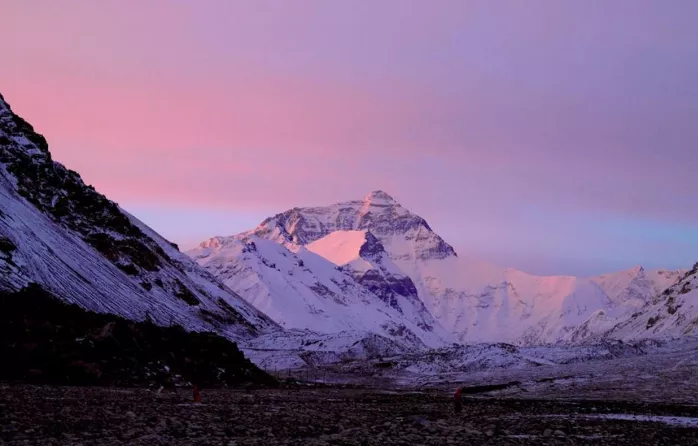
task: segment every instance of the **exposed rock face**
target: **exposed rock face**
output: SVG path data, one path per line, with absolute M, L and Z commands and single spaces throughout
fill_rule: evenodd
M 402 312 L 399 296 L 421 304 L 416 287 L 410 278 L 400 273 L 398 269 L 394 266 L 380 241 L 369 231 L 365 231 L 365 241 L 360 247 L 356 260 L 361 258 L 364 262 L 351 261 L 342 267 L 351 272 L 357 281 L 392 307 Z
M 380 242 L 370 231 L 365 231 L 365 242 L 361 246 L 359 252 L 359 257 L 366 259 L 371 259 L 380 262 L 381 255 L 385 253 L 385 250 L 383 246 Z
M 410 277 L 403 274 L 392 261 L 381 242 L 369 231 L 362 231 L 364 235 L 364 241 L 353 259 L 341 266 L 343 270 L 350 272 L 356 281 L 388 305 L 403 314 L 408 314 L 422 329 L 432 332 L 436 324 L 419 297 L 417 289 Z M 337 231 L 329 236 L 342 237 L 342 231 Z M 309 249 L 313 249 L 314 244 L 310 244 Z M 320 243 L 322 239 L 316 242 Z
M 379 270 L 371 269 L 364 272 L 359 272 L 355 274 L 355 279 L 362 285 L 390 306 L 401 312 L 398 296 L 412 297 L 417 295 L 417 291 L 409 277 L 404 276 L 396 278 L 395 276 L 384 276 Z

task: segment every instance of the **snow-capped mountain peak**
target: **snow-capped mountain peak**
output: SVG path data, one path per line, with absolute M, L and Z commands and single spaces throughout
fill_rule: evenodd
M 372 208 L 381 208 L 394 207 L 404 209 L 394 198 L 385 192 L 381 190 L 377 190 L 369 193 L 363 198 L 364 206 L 362 210 L 364 213 L 369 211 Z
M 289 310 L 275 311 L 281 308 L 279 299 L 295 299 L 301 308 L 305 308 L 307 302 L 314 299 L 318 289 L 335 289 L 333 283 L 350 281 L 356 286 L 335 292 L 360 300 L 368 298 L 399 325 L 407 327 L 428 345 L 435 337 L 444 340 L 450 337 L 434 320 L 419 297 L 415 283 L 397 264 L 398 259 L 414 259 L 432 252 L 438 257 L 438 249 L 447 256 L 453 249 L 437 236 L 421 217 L 411 214 L 384 191 L 373 191 L 362 199 L 324 207 L 306 208 L 294 208 L 265 220 L 254 230 L 226 238 L 217 237 L 206 241 L 190 253 L 197 261 L 263 311 L 270 311 L 273 318 L 283 325 L 294 328 L 308 328 L 330 332 L 334 330 L 347 330 L 354 323 L 357 329 L 363 326 L 354 322 L 341 323 L 342 318 L 353 320 L 351 315 L 339 316 L 335 310 L 332 319 L 334 326 L 317 313 L 303 319 L 300 315 L 293 321 L 288 318 Z M 255 267 L 259 262 L 277 265 L 281 262 L 265 259 L 259 252 L 249 253 L 235 248 L 236 244 L 244 243 L 255 239 L 259 243 L 271 242 L 279 247 L 284 258 L 297 257 L 309 268 L 307 256 L 312 255 L 314 268 L 310 268 L 313 275 L 313 280 L 302 280 L 298 272 L 283 275 L 284 287 L 268 287 L 279 279 L 273 270 Z M 254 293 L 250 288 L 252 281 L 257 283 Z M 350 311 L 346 306 L 342 311 Z
M 294 208 L 265 220 L 255 229 L 244 234 L 252 234 L 285 244 L 306 245 L 337 231 L 368 230 L 382 242 L 391 258 L 398 260 L 437 258 L 456 256 L 454 249 L 435 233 L 425 220 L 407 210 L 384 191 L 374 191 L 365 196 L 364 199 L 345 202 L 323 207 Z

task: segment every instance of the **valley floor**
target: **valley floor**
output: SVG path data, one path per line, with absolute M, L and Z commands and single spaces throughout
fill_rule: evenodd
M 457 416 L 453 412 L 449 392 L 433 390 L 420 392 L 341 388 L 337 387 L 240 391 L 236 390 L 203 390 L 201 404 L 192 404 L 190 391 L 164 391 L 159 397 L 144 389 L 80 388 L 0 384 L 0 445 L 11 445 L 247 445 L 376 445 L 391 444 L 414 445 L 473 444 L 521 445 L 528 444 L 615 444 L 622 445 L 663 444 L 667 445 L 698 444 L 698 406 L 694 404 L 667 404 L 643 402 L 639 399 L 623 402 L 578 399 L 566 400 L 564 394 L 555 395 L 555 400 L 474 398 L 466 399 L 463 412 Z
M 505 388 L 478 394 L 478 397 L 557 399 L 614 400 L 657 403 L 698 404 L 698 339 L 690 339 L 680 342 L 671 342 L 648 345 L 637 351 L 629 344 L 618 348 L 620 352 L 606 359 L 603 354 L 609 351 L 603 346 L 539 347 L 521 348 L 512 354 L 494 345 L 470 347 L 447 352 L 444 356 L 426 354 L 367 360 L 358 360 L 292 369 L 267 369 L 268 372 L 282 379 L 289 377 L 306 382 L 337 384 L 349 383 L 355 385 L 380 389 L 404 390 L 413 389 L 449 392 L 460 386 L 466 387 L 511 384 Z M 248 353 L 255 359 L 255 351 Z M 283 358 L 281 351 L 277 356 Z
M 698 343 L 692 342 L 670 344 L 649 354 L 566 364 L 544 365 L 519 369 L 494 369 L 468 374 L 458 373 L 427 377 L 425 384 L 440 389 L 450 389 L 455 382 L 465 386 L 518 382 L 518 384 L 502 390 L 488 393 L 487 397 L 506 397 L 515 398 L 611 400 L 698 405 Z M 418 382 L 426 377 L 418 377 L 409 382 Z

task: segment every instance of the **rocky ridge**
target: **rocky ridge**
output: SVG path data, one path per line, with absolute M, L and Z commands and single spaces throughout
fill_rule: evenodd
M 278 328 L 273 322 L 197 265 L 170 243 L 84 182 L 79 174 L 54 161 L 44 137 L 37 133 L 30 124 L 16 114 L 0 95 L 0 201 L 3 205 L 0 211 L 0 289 L 15 291 L 35 281 L 60 298 L 94 311 L 118 314 L 134 320 L 144 320 L 146 313 L 161 326 L 178 323 L 195 330 L 216 330 L 233 338 L 244 338 Z

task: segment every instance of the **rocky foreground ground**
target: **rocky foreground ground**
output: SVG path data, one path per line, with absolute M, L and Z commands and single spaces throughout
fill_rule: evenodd
M 237 390 L 202 390 L 200 404 L 192 403 L 190 391 L 179 390 L 179 398 L 171 390 L 158 395 L 143 389 L 86 388 L 15 385 L 0 385 L 0 444 L 7 445 L 373 445 L 525 444 L 666 445 L 698 444 L 698 406 L 587 401 L 540 401 L 520 399 L 467 399 L 462 414 L 453 414 L 450 396 L 442 393 L 381 392 L 374 390 L 330 388 L 303 388 L 241 391 Z M 609 414 L 636 414 L 667 417 L 663 421 L 619 420 L 603 418 Z

